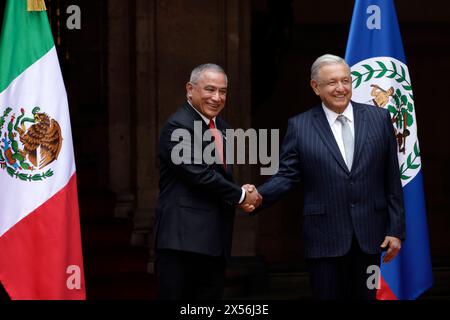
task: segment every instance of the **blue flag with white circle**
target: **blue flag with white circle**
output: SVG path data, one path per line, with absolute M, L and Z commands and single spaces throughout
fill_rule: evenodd
M 432 286 L 433 282 L 424 196 L 420 149 L 417 133 L 417 124 L 414 98 L 411 81 L 405 56 L 394 4 L 392 0 L 356 0 L 349 35 L 345 59 L 351 68 L 353 88 L 353 101 L 369 104 L 389 110 L 392 120 L 398 144 L 398 157 L 404 196 L 406 223 L 406 238 L 397 257 L 389 263 L 381 265 L 381 286 L 377 293 L 377 298 L 383 300 L 408 300 L 415 299 Z

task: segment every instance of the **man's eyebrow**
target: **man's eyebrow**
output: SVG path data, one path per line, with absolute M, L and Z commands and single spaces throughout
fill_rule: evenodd
M 213 85 L 205 85 L 204 89 L 205 88 L 210 88 L 222 90 L 227 90 L 228 87 L 217 87 Z

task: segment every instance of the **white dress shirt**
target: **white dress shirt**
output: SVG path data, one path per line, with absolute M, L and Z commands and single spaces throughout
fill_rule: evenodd
M 200 115 L 207 125 L 209 128 L 210 119 L 209 119 L 202 114 L 195 108 L 192 105 L 190 101 L 188 101 L 189 105 Z M 240 204 L 244 201 L 246 193 L 244 188 L 241 187 L 242 192 L 241 197 L 238 203 L 239 204 Z M 215 128 L 217 128 L 216 121 L 216 117 L 212 118 L 212 119 L 214 122 Z
M 336 118 L 341 115 L 327 108 L 322 102 L 322 106 L 329 124 L 333 133 L 335 139 L 337 143 L 342 156 L 345 163 L 347 163 L 346 159 L 343 139 L 342 134 L 342 124 Z M 342 114 L 346 119 L 350 127 L 353 137 L 355 136 L 354 132 L 354 123 L 353 108 L 351 102 L 349 104 Z

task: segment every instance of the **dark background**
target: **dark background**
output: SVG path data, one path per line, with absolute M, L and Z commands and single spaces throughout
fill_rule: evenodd
M 197 64 L 209 61 L 224 65 L 230 77 L 230 96 L 224 115 L 233 127 L 279 128 L 284 136 L 288 118 L 319 103 L 309 86 L 310 65 L 319 55 L 330 52 L 344 57 L 354 1 L 255 0 L 251 1 L 223 0 L 164 0 L 158 1 L 124 0 L 52 0 L 47 3 L 69 99 L 76 159 L 88 297 L 92 299 L 124 298 L 151 299 L 154 294 L 154 280 L 151 273 L 153 208 L 156 200 L 158 169 L 155 153 L 159 128 L 169 114 L 176 110 L 185 97 L 184 86 L 190 70 Z M 448 94 L 450 67 L 450 8 L 446 0 L 395 1 L 406 56 L 413 85 L 424 176 L 431 251 L 436 284 L 426 297 L 432 298 L 450 295 L 450 241 L 448 235 L 450 223 L 450 151 L 447 132 L 450 113 Z M 298 189 L 265 213 L 250 221 L 242 214 L 238 214 L 234 251 L 236 258 L 228 273 L 227 296 L 232 297 L 300 298 L 309 296 L 298 292 L 295 286 L 306 286 L 300 233 L 301 201 Z M 68 30 L 65 26 L 68 15 L 64 10 L 74 3 L 81 8 L 82 30 Z M 237 169 L 238 183 L 254 182 L 258 184 L 264 181 L 254 166 Z M 125 204 L 127 214 L 118 214 L 117 208 Z M 0 16 L 2 20 L 4 1 L 0 1 Z

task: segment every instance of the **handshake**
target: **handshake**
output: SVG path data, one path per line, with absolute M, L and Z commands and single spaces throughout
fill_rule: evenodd
M 246 193 L 244 201 L 239 205 L 240 208 L 247 213 L 250 213 L 254 211 L 257 207 L 261 205 L 263 199 L 261 195 L 258 192 L 255 186 L 250 184 L 246 184 L 241 187 L 245 190 Z

